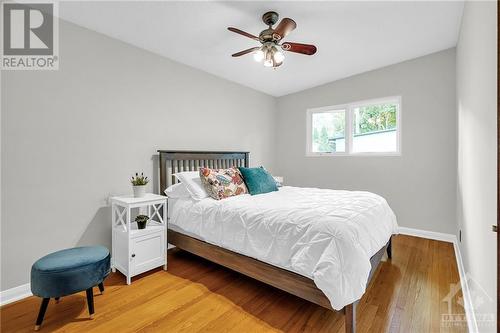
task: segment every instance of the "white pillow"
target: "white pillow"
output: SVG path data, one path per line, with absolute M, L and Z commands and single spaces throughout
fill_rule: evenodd
M 170 198 L 184 198 L 189 197 L 191 196 L 187 189 L 185 184 L 183 183 L 179 183 L 171 185 L 163 192 Z
M 282 187 L 283 185 L 283 177 L 279 176 L 273 176 L 274 179 L 276 183 L 277 187 Z
M 200 200 L 209 197 L 203 186 L 200 179 L 198 171 L 190 171 L 188 172 L 183 172 L 175 173 L 174 175 L 181 183 L 185 184 L 187 190 L 190 194 L 192 198 L 196 200 Z

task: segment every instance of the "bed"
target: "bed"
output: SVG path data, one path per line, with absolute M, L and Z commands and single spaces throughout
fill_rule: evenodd
M 188 198 L 168 199 L 168 242 L 182 249 L 329 309 L 344 312 L 346 332 L 355 332 L 355 306 L 367 287 L 385 252 L 391 257 L 391 236 L 398 230 L 394 215 L 384 199 L 372 193 L 366 192 L 340 191 L 290 187 L 284 186 L 279 191 L 253 196 L 241 195 L 217 201 L 210 198 L 197 201 Z M 172 174 L 185 171 L 197 171 L 200 167 L 223 168 L 249 166 L 249 152 L 212 152 L 159 150 L 160 193 L 178 180 Z

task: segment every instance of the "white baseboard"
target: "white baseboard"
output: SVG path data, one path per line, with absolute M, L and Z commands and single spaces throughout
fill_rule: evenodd
M 463 263 L 460 249 L 456 235 L 410 228 L 403 227 L 399 227 L 399 233 L 406 235 L 424 238 L 441 241 L 448 242 L 453 244 L 460 280 L 464 304 L 464 308 L 466 315 L 468 330 L 471 333 L 475 333 L 479 332 L 475 315 L 473 308 L 472 300 L 468 284 L 468 280 Z
M 460 248 L 456 239 L 454 243 L 453 242 L 457 264 L 458 269 L 460 277 L 460 281 L 462 290 L 464 306 L 467 321 L 468 329 L 469 333 L 477 333 L 479 332 L 476 319 L 471 296 L 470 290 L 468 284 L 468 279 L 463 263 Z
M 400 234 L 408 235 L 423 238 L 441 241 L 453 243 L 457 242 L 456 241 L 456 235 L 450 234 L 431 231 L 422 230 L 418 229 L 403 227 L 399 227 L 398 230 Z
M 0 293 L 0 306 L 2 306 L 22 299 L 27 297 L 32 296 L 30 285 L 29 283 L 23 285 L 2 291 Z
M 401 234 L 424 238 L 436 240 L 453 243 L 460 279 L 462 289 L 464 304 L 469 332 L 473 333 L 477 333 L 478 329 L 469 288 L 460 250 L 457 239 L 455 235 L 417 229 L 403 227 L 399 227 L 399 233 Z M 30 288 L 30 284 L 29 283 L 0 292 L 0 306 L 2 306 L 30 296 L 32 295 Z

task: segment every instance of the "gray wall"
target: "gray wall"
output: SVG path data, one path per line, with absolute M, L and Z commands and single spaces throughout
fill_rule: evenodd
M 454 233 L 456 228 L 456 128 L 455 79 L 455 49 L 444 51 L 358 75 L 287 96 L 278 99 L 276 162 L 276 173 L 284 176 L 286 184 L 338 189 L 368 190 L 384 196 L 397 215 L 400 226 L 440 232 Z M 395 95 L 402 95 L 402 156 L 392 157 L 355 157 L 351 156 L 321 157 L 305 157 L 306 123 L 306 109 Z
M 71 24 L 60 21 L 60 71 L 2 72 L 2 120 L 1 129 L 2 187 L 1 290 L 28 283 L 31 264 L 39 257 L 57 249 L 87 244 L 103 244 L 110 246 L 110 213 L 106 200 L 109 195 L 131 193 L 129 178 L 134 171 L 143 171 L 150 175 L 157 174 L 153 158 L 157 149 L 200 149 L 251 150 L 251 164 L 264 164 L 273 170 L 273 155 L 272 148 L 276 102 L 274 98 L 213 76 Z
M 465 2 L 460 36 L 457 48 L 457 89 L 458 125 L 458 227 L 462 232 L 462 241 L 460 245 L 466 271 L 470 276 L 469 286 L 476 295 L 474 307 L 476 313 L 496 313 L 496 235 L 491 230 L 491 225 L 496 224 L 497 204 L 497 131 L 496 127 L 497 119 L 497 28 L 497 2 Z M 480 325 L 480 331 L 495 331 L 493 327 L 489 329 Z

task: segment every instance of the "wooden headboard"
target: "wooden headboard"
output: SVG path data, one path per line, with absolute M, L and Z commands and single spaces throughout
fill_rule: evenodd
M 249 167 L 249 152 L 214 151 L 185 151 L 163 150 L 158 150 L 159 156 L 159 164 L 160 194 L 164 195 L 164 190 L 169 186 L 178 182 L 179 181 L 172 175 L 177 172 L 188 171 L 197 171 L 200 167 L 219 168 L 229 168 L 233 166 L 240 167 L 238 166 Z

